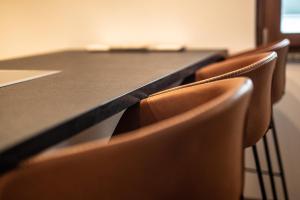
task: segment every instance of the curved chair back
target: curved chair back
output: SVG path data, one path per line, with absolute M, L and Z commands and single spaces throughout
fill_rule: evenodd
M 281 99 L 285 92 L 286 78 L 286 66 L 287 56 L 290 42 L 287 38 L 282 40 L 278 41 L 265 45 L 259 47 L 255 49 L 250 50 L 243 52 L 230 56 L 230 58 L 248 55 L 258 53 L 269 52 L 274 51 L 276 52 L 278 57 L 277 60 L 273 76 L 272 91 L 272 103 L 276 103 Z
M 235 77 L 244 76 L 249 77 L 253 82 L 254 88 L 253 95 L 251 100 L 247 122 L 247 128 L 245 140 L 245 147 L 251 146 L 255 144 L 265 134 L 268 129 L 271 117 L 271 91 L 272 77 L 274 69 L 277 56 L 275 52 L 265 53 L 228 59 L 224 61 L 204 67 L 196 72 L 196 80 L 204 83 L 224 79 Z
M 38 156 L 22 163 L 19 167 L 0 178 L 0 199 L 20 199 L 24 200 L 33 199 L 49 200 L 56 199 L 108 199 L 112 200 L 127 199 L 210 199 L 240 199 L 242 190 L 243 133 L 244 129 L 244 123 L 252 88 L 252 84 L 249 79 L 239 78 L 179 89 L 152 96 L 140 102 L 140 112 L 151 112 L 148 117 L 141 116 L 149 125 L 123 135 L 117 136 L 108 144 L 103 144 L 99 141 L 92 142 L 64 149 Z

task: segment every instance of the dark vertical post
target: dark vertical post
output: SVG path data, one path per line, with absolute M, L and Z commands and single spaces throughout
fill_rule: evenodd
M 262 198 L 264 200 L 268 199 L 267 198 L 264 184 L 262 173 L 262 170 L 260 165 L 259 158 L 256 145 L 253 145 L 252 147 L 254 158 L 255 163 L 258 177 L 260 187 Z
M 271 158 L 268 144 L 267 137 L 265 134 L 263 137 L 263 142 L 266 158 L 268 170 L 269 177 L 271 185 L 272 192 L 273 198 L 275 200 L 277 200 L 278 199 L 277 194 L 275 183 L 274 177 L 273 174 L 273 170 Z
M 273 113 L 272 111 L 272 116 L 271 120 L 270 129 L 271 129 L 274 141 L 275 149 L 277 157 L 278 165 L 279 167 L 281 180 L 284 194 L 285 199 L 287 200 L 289 199 L 288 195 L 288 191 L 286 182 L 285 175 L 284 171 L 283 164 L 280 151 L 279 144 L 277 136 L 277 133 L 274 121 Z

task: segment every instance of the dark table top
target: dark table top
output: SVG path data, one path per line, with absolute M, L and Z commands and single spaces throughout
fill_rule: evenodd
M 125 109 L 151 94 L 167 87 L 180 80 L 192 75 L 197 68 L 222 59 L 227 51 L 212 50 L 207 51 L 159 52 L 127 52 L 91 53 L 83 51 L 66 51 L 15 59 L 0 61 L 0 69 L 26 69 L 49 70 L 62 70 L 60 73 L 5 87 L 0 88 L 0 170 L 4 170 L 15 166 L 18 162 L 91 126 Z

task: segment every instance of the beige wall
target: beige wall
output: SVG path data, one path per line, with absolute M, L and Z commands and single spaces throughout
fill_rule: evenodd
M 254 0 L 150 0 L 146 1 L 140 0 L 52 0 L 0 0 L 0 59 L 2 59 L 60 49 L 65 48 L 76 48 L 92 43 L 123 44 L 182 43 L 192 47 L 213 48 L 217 47 L 228 48 L 232 51 L 254 46 L 254 38 L 255 12 Z

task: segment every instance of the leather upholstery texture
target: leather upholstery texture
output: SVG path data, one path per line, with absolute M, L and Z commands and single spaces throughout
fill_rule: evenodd
M 234 58 L 242 56 L 254 54 L 259 53 L 275 51 L 276 52 L 278 57 L 277 60 L 273 76 L 272 87 L 272 103 L 276 103 L 281 99 L 285 92 L 286 80 L 286 66 L 287 58 L 290 42 L 287 38 L 282 40 L 278 41 L 265 45 L 259 47 L 255 49 L 253 49 L 236 54 L 229 57 L 230 58 Z
M 0 178 L 0 200 L 20 199 L 24 200 L 35 199 L 43 200 L 64 199 L 108 199 L 112 200 L 121 199 L 164 199 L 204 199 L 227 200 L 240 199 L 242 193 L 243 153 L 243 135 L 245 127 L 245 119 L 251 96 L 253 86 L 250 79 L 242 78 L 234 78 L 210 83 L 187 86 L 153 95 L 143 100 L 133 109 L 128 109 L 124 116 L 118 129 L 122 130 L 138 128 L 115 137 L 107 144 L 103 144 L 103 141 L 95 141 L 39 155 L 21 163 L 16 169 L 7 173 Z M 126 115 L 135 113 L 129 121 Z
M 253 81 L 254 89 L 252 97 L 250 104 L 249 111 L 247 119 L 247 126 L 245 140 L 245 148 L 253 145 L 261 139 L 268 129 L 271 117 L 271 95 L 272 79 L 276 61 L 277 57 L 276 52 L 269 52 L 267 53 L 262 53 L 253 55 L 243 56 L 238 57 L 226 60 L 215 64 L 209 65 L 200 69 L 196 73 L 196 80 L 200 82 L 194 84 L 200 84 L 218 80 L 236 77 L 244 76 L 249 78 Z

